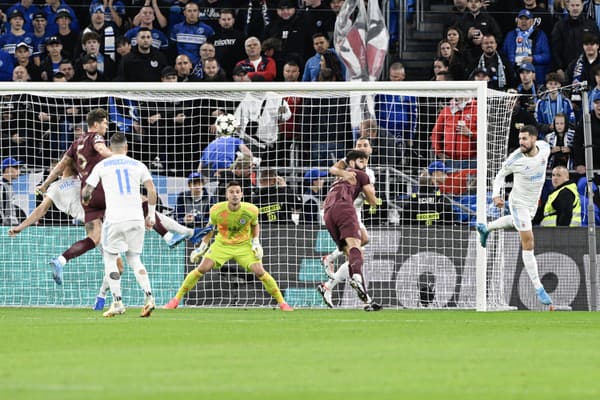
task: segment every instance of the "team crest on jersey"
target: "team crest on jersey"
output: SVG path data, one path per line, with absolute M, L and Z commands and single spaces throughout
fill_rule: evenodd
M 245 218 L 240 218 L 239 223 L 241 225 L 245 225 L 247 221 L 246 220 Z
M 151 67 L 155 68 L 158 67 L 158 61 L 154 60 L 153 59 L 150 63 Z

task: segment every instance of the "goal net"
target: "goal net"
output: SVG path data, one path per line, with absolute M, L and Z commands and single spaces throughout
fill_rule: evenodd
M 17 213 L 4 221 L 0 244 L 0 306 L 54 306 L 87 307 L 94 302 L 104 271 L 101 254 L 95 249 L 66 263 L 63 285 L 55 285 L 48 262 L 85 236 L 84 225 L 53 207 L 36 223 L 12 238 L 7 233 L 10 227 L 32 213 L 43 199 L 34 190 L 77 135 L 86 130 L 85 117 L 92 108 L 104 107 L 111 115 L 108 136 L 117 131 L 125 132 L 129 143 L 129 155 L 145 163 L 151 171 L 160 199 L 159 212 L 188 228 L 204 226 L 207 218 L 206 204 L 224 200 L 224 184 L 232 178 L 243 182 L 245 199 L 259 206 L 265 267 L 276 279 L 286 300 L 295 307 L 326 307 L 315 286 L 328 279 L 321 258 L 336 249 L 324 225 L 319 207 L 334 178 L 327 170 L 353 148 L 360 137 L 368 137 L 373 150 L 368 166 L 374 171 L 377 196 L 384 201 L 373 215 L 364 204 L 362 218 L 370 239 L 364 250 L 364 270 L 370 294 L 386 308 L 454 308 L 501 309 L 510 303 L 504 268 L 504 254 L 518 251 L 518 244 L 504 243 L 502 235 L 494 235 L 486 252 L 479 245 L 474 223 L 498 216 L 490 203 L 491 183 L 506 154 L 509 123 L 515 96 L 487 90 L 482 82 L 397 82 L 323 84 L 249 84 L 243 87 L 229 84 L 41 84 L 0 86 L 1 104 L 2 158 L 12 157 L 22 164 L 9 183 Z M 275 305 L 259 280 L 232 262 L 208 273 L 184 299 L 184 305 L 216 307 L 262 307 Z M 192 267 L 187 256 L 194 246 L 185 242 L 171 250 L 160 233 L 147 232 L 142 259 L 148 269 L 154 295 L 160 305 L 168 302 Z M 132 271 L 126 267 L 122 280 L 124 303 L 133 306 L 143 304 L 143 293 L 138 288 Z M 350 286 L 341 281 L 332 292 L 335 307 L 354 308 L 362 306 Z M 215 142 L 225 137 L 226 123 L 214 126 L 218 115 L 233 114 L 240 127 L 232 134 L 234 147 L 215 146 Z M 346 260 L 343 255 L 333 262 L 336 269 Z

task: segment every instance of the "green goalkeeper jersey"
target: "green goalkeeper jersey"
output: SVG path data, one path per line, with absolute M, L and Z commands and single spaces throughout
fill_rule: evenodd
M 235 211 L 231 211 L 228 207 L 228 202 L 224 201 L 216 204 L 210 209 L 210 224 L 217 227 L 218 232 L 216 236 L 215 241 L 225 244 L 231 245 L 243 243 L 252 239 L 251 227 L 257 225 L 259 212 L 257 207 L 250 203 L 242 202 L 239 209 Z

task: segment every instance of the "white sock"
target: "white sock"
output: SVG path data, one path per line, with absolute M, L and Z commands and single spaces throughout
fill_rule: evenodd
M 489 223 L 487 226 L 488 231 L 510 228 L 514 227 L 513 222 L 512 216 L 510 215 L 506 215 L 504 216 L 499 218 Z
M 167 243 L 169 243 L 172 238 L 173 238 L 173 234 L 171 232 L 167 232 L 166 234 L 162 236 L 163 240 Z
M 116 264 L 117 254 L 107 253 L 105 250 L 103 254 L 105 269 L 105 275 L 108 281 L 109 286 L 115 301 L 120 300 L 121 294 L 120 275 Z
M 163 226 L 169 231 L 189 236 L 193 235 L 194 229 L 186 227 L 180 224 L 172 218 L 161 213 L 157 213 Z
M 543 286 L 540 280 L 538 271 L 538 267 L 536 259 L 534 255 L 534 250 L 522 250 L 522 259 L 526 270 L 536 290 L 542 288 Z
M 327 288 L 332 289 L 338 284 L 344 281 L 348 278 L 349 278 L 349 262 L 347 261 L 341 265 L 335 273 L 333 279 L 330 279 L 327 283 L 326 281 L 325 285 Z
M 109 290 L 109 285 L 108 278 L 105 273 L 103 279 L 102 284 L 99 291 L 98 296 L 98 297 L 105 298 L 108 290 Z
M 67 261 L 65 257 L 61 255 L 57 257 L 58 260 L 62 266 L 66 265 Z
M 147 271 L 141 261 L 139 254 L 132 254 L 128 252 L 126 255 L 127 261 L 133 270 L 138 283 L 147 297 L 151 295 L 151 289 Z
M 334 251 L 326 256 L 327 257 L 327 261 L 334 263 L 340 256 L 344 254 L 342 251 L 336 248 Z

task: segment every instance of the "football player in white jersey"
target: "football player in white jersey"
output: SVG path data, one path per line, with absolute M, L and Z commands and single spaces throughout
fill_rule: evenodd
M 509 195 L 509 205 L 510 214 L 499 218 L 487 224 L 477 223 L 476 228 L 479 233 L 481 246 L 485 248 L 490 231 L 513 227 L 519 232 L 522 249 L 522 259 L 526 270 L 535 288 L 538 299 L 545 305 L 552 305 L 552 300 L 545 290 L 539 277 L 537 262 L 534 255 L 534 237 L 532 229 L 532 220 L 535 215 L 541 192 L 545 181 L 548 158 L 550 153 L 549 145 L 544 141 L 537 141 L 538 131 L 533 125 L 525 125 L 519 131 L 519 148 L 511 153 L 505 161 L 494 180 L 492 198 L 496 207 L 503 208 L 505 203 L 500 193 L 505 183 L 505 177 L 513 173 L 513 187 Z
M 343 252 L 336 248 L 333 252 L 322 257 L 321 261 L 325 268 L 325 270 L 330 279 L 326 282 L 318 285 L 317 290 L 322 296 L 327 306 L 333 309 L 332 296 L 332 290 L 338 284 L 346 280 L 349 276 L 348 260 L 341 264 L 337 271 L 334 270 L 334 264 L 337 259 L 343 255 Z M 365 226 L 362 220 L 362 212 L 365 201 L 365 196 L 361 193 L 354 202 L 355 207 L 361 231 L 361 246 L 365 246 L 369 241 L 369 236 Z M 346 170 L 348 163 L 344 158 L 330 168 L 330 173 L 343 179 L 349 180 L 354 178 L 355 173 Z M 370 156 L 373 151 L 368 137 L 360 137 L 357 141 L 354 149 L 361 151 Z M 373 170 L 367 166 L 364 171 L 368 176 L 371 184 L 375 184 L 375 175 Z
M 140 316 L 149 317 L 155 308 L 155 302 L 151 292 L 150 283 L 147 272 L 140 258 L 143 247 L 145 227 L 151 229 L 155 222 L 155 212 L 157 200 L 157 195 L 155 187 L 147 167 L 142 163 L 127 156 L 127 141 L 123 133 L 117 133 L 112 136 L 110 145 L 113 155 L 99 162 L 94 168 L 86 180 L 86 184 L 82 192 L 82 202 L 85 206 L 90 202 L 93 190 L 102 182 L 105 194 L 106 209 L 102 231 L 102 242 L 105 273 L 108 277 L 110 289 L 113 295 L 113 302 L 108 311 L 103 314 L 107 318 L 126 312 L 121 297 L 120 275 L 117 266 L 117 258 L 120 253 L 125 252 L 128 264 L 132 267 L 137 281 L 147 297 Z M 145 220 L 142 205 L 142 197 L 140 191 L 140 184 L 146 188 L 148 200 L 148 212 Z

